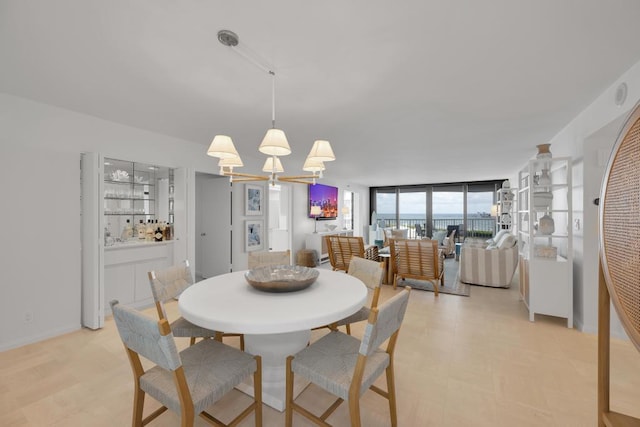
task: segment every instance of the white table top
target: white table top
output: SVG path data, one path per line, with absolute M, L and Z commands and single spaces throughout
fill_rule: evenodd
M 179 309 L 183 317 L 196 325 L 229 333 L 262 334 L 284 333 L 310 329 L 332 323 L 358 311 L 366 301 L 367 289 L 362 281 L 345 273 L 321 269 L 318 279 L 309 287 L 300 291 L 285 293 L 272 293 L 256 290 L 247 283 L 244 277 L 244 271 L 234 272 L 213 277 L 194 284 L 182 293 L 179 300 Z

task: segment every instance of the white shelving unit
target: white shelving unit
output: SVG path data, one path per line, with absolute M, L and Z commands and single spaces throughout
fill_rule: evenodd
M 496 232 L 505 229 L 511 231 L 513 231 L 515 227 L 516 219 L 514 215 L 517 211 L 517 188 L 509 187 L 511 188 L 502 188 L 497 191 L 497 204 L 498 208 L 497 217 L 497 228 Z
M 566 318 L 568 327 L 573 328 L 573 281 L 572 186 L 571 158 L 566 157 L 531 160 L 518 174 L 517 207 L 517 230 L 520 260 L 520 290 L 522 298 L 529 311 L 529 320 L 534 322 L 536 313 Z M 550 218 L 553 218 L 553 231 L 549 230 Z M 549 199 L 553 198 L 545 204 L 542 199 Z

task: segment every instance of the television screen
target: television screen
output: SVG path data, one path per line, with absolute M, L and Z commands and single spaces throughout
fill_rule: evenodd
M 317 218 L 318 220 L 337 219 L 338 215 L 338 189 L 339 188 L 321 184 L 309 184 L 309 199 L 308 208 L 309 218 Z M 320 208 L 320 212 L 317 216 L 312 213 L 312 207 L 316 206 Z

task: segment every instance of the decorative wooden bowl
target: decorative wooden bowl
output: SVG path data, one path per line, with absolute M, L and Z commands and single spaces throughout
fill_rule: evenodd
M 246 281 L 253 287 L 261 291 L 278 293 L 299 291 L 308 287 L 315 282 L 319 274 L 318 270 L 302 266 L 279 265 L 277 266 L 271 266 L 261 267 L 247 271 L 245 274 Z

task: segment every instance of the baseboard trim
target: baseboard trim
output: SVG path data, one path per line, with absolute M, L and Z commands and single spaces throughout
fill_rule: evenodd
M 7 342 L 0 343 L 0 352 L 6 351 L 52 338 L 68 333 L 77 331 L 81 329 L 80 323 L 50 330 L 44 333 L 23 337 L 19 339 Z

